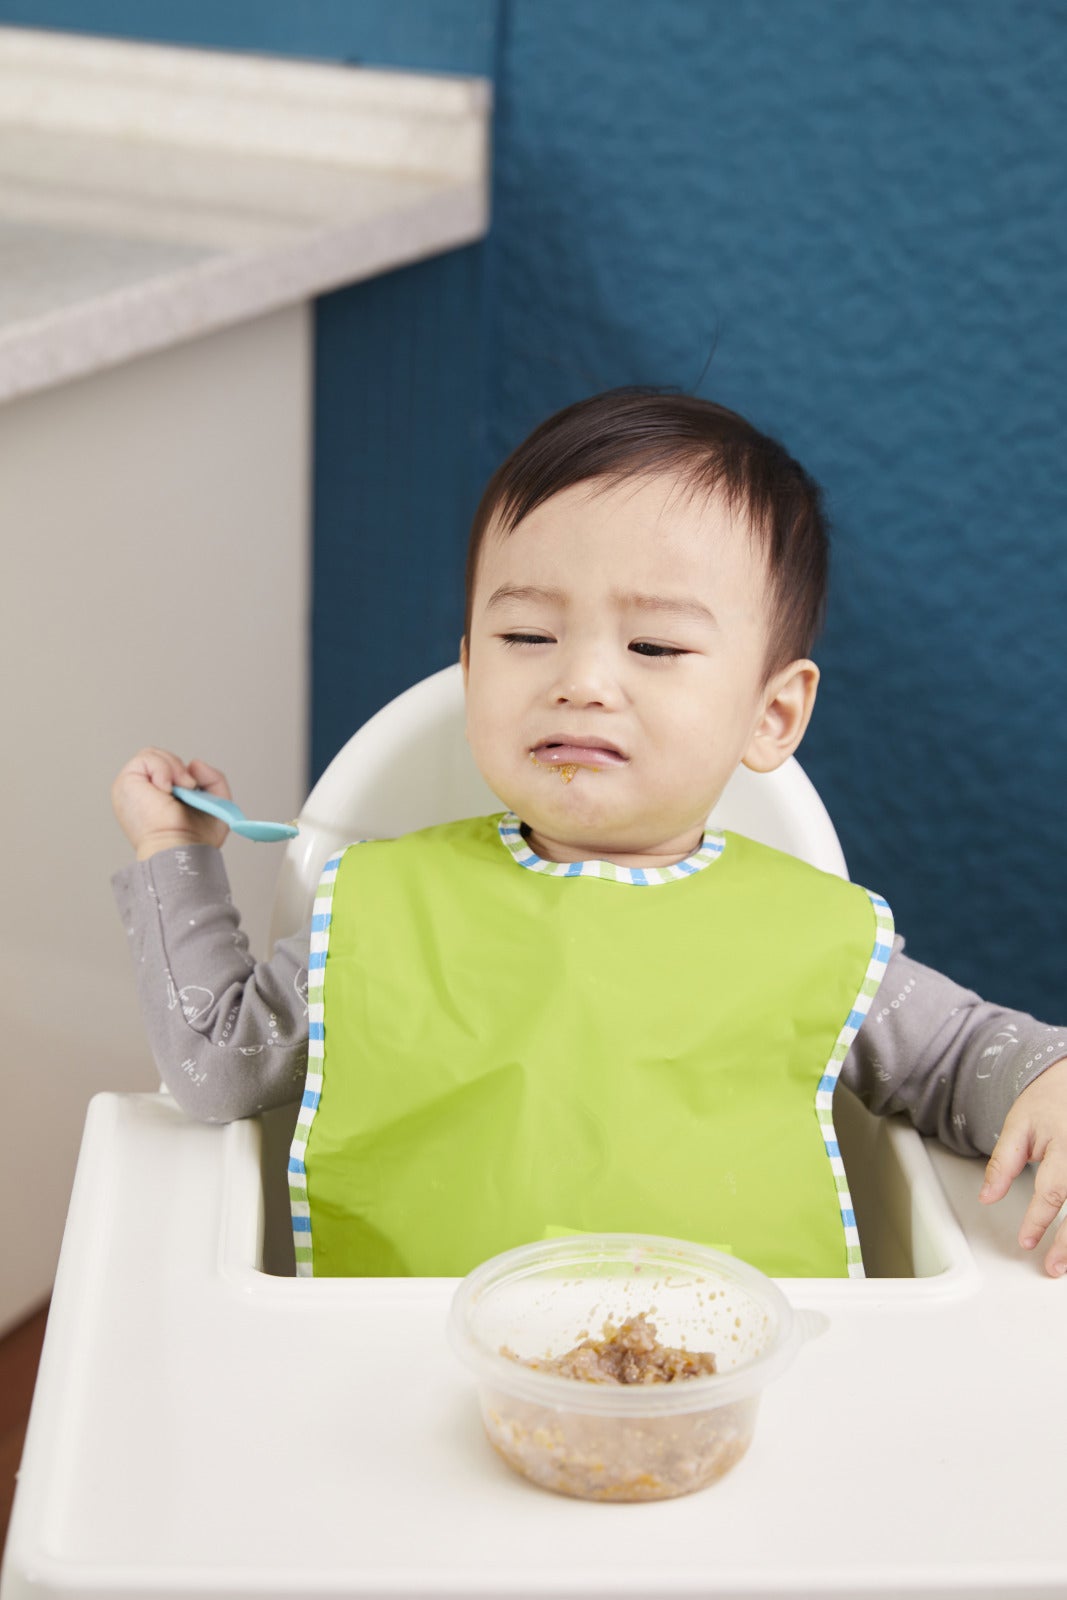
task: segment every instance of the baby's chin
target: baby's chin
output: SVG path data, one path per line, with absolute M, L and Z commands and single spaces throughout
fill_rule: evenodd
M 616 845 L 632 837 L 635 832 L 632 825 L 615 816 L 603 797 L 583 793 L 583 771 L 568 775 L 565 769 L 559 769 L 559 776 L 553 771 L 550 780 L 553 789 L 548 794 L 531 796 L 527 793 L 517 797 L 510 807 L 519 817 L 525 827 L 585 852 L 600 844 Z
M 490 784 L 506 807 L 519 818 L 529 842 L 545 860 L 607 859 L 631 865 L 662 864 L 665 857 L 680 861 L 697 848 L 703 833 L 703 820 L 697 825 L 668 807 L 665 812 L 653 803 L 641 811 L 635 810 L 632 793 L 624 798 L 616 781 L 620 774 L 612 770 L 596 771 L 581 765 L 539 766 L 532 772 L 533 782 Z M 537 850 L 536 840 L 542 841 L 545 849 Z

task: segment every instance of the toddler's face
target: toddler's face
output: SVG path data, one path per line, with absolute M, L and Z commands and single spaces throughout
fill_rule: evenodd
M 726 506 L 660 475 L 609 486 L 590 481 L 561 492 L 537 508 L 504 538 L 491 526 L 481 552 L 464 663 L 467 676 L 467 734 L 475 760 L 493 791 L 527 824 L 533 849 L 549 860 L 601 858 L 637 865 L 681 859 L 695 847 L 708 814 L 737 766 L 756 751 L 752 765 L 778 765 L 758 757 L 775 690 L 762 680 L 768 642 L 766 580 L 762 556 Z

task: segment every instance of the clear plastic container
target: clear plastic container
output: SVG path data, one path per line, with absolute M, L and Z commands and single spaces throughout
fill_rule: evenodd
M 788 1366 L 800 1344 L 827 1325 L 821 1313 L 795 1311 L 774 1283 L 753 1267 L 714 1249 L 674 1239 L 634 1234 L 585 1234 L 524 1246 L 494 1257 L 469 1273 L 455 1293 L 448 1322 L 451 1346 L 477 1379 L 482 1416 L 489 1441 L 509 1465 L 532 1482 L 562 1494 L 602 1501 L 656 1500 L 694 1492 L 721 1478 L 742 1457 L 752 1439 L 761 1389 Z M 715 1354 L 716 1373 L 655 1384 L 594 1384 L 521 1365 L 524 1359 L 553 1359 L 641 1313 L 655 1326 L 659 1345 Z

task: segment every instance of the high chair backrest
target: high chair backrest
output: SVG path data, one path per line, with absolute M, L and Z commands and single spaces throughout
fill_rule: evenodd
M 298 930 L 308 920 L 318 878 L 329 855 L 353 840 L 396 836 L 436 823 L 499 811 L 502 807 L 477 770 L 465 739 L 462 676 L 458 663 L 423 679 L 382 708 L 349 739 L 316 783 L 298 818 L 300 833 L 286 847 L 273 909 L 271 941 Z M 846 864 L 834 827 L 820 797 L 794 757 L 775 772 L 761 775 L 740 767 L 712 813 L 711 821 L 797 856 L 826 871 L 847 877 Z

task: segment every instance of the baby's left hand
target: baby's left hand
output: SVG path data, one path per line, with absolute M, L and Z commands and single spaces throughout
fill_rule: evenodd
M 1035 1192 L 1025 1214 L 1018 1236 L 1021 1247 L 1034 1250 L 1067 1199 L 1067 1057 L 1052 1064 L 1018 1096 L 1007 1116 L 988 1163 L 979 1199 L 988 1204 L 1003 1198 L 1013 1180 L 1032 1159 L 1040 1162 L 1035 1178 Z M 1052 1277 L 1067 1274 L 1067 1219 L 1055 1233 L 1044 1263 L 1046 1272 Z

